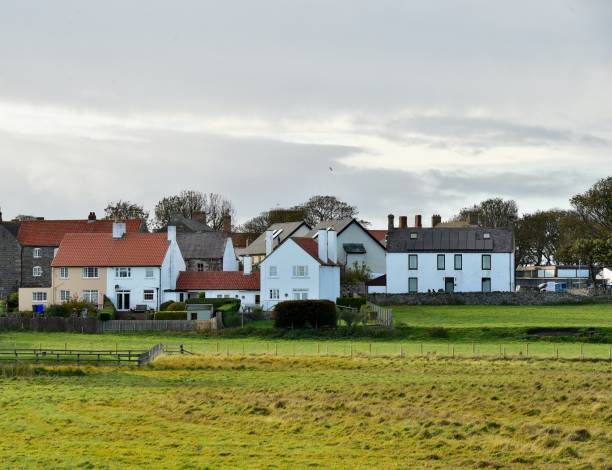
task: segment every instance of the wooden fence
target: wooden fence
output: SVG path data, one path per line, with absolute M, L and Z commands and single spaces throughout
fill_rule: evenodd
M 384 308 L 372 303 L 368 302 L 367 304 L 372 311 L 376 313 L 376 325 L 379 326 L 389 328 L 393 328 L 393 317 L 392 310 L 388 308 Z
M 198 321 L 192 320 L 109 320 L 111 321 L 100 322 L 99 328 L 99 332 L 104 333 L 119 333 L 134 332 L 157 331 L 192 331 L 196 329 Z
M 57 364 L 74 364 L 79 365 L 83 364 L 106 365 L 136 365 L 141 366 L 151 362 L 164 352 L 164 345 L 160 343 L 148 350 L 133 350 L 115 349 L 105 350 L 93 349 L 85 350 L 43 348 L 24 348 L 0 349 L 0 364 L 13 363 L 23 363 L 46 364 L 50 365 Z
M 39 317 L 27 318 L 19 316 L 9 316 L 7 317 L 0 317 L 0 331 L 6 330 L 15 331 L 59 332 L 97 333 L 99 322 L 97 318 L 61 317 Z

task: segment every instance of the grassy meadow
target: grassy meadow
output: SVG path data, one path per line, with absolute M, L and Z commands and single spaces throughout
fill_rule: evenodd
M 608 362 L 475 360 L 375 358 L 238 357 L 163 357 L 146 368 L 6 367 L 0 374 L 0 420 L 3 424 L 0 454 L 3 468 L 241 468 L 264 469 L 297 468 L 610 468 L 609 451 L 612 440 L 612 373 Z

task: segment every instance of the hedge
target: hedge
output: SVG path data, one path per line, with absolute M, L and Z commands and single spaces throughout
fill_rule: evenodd
M 205 304 L 212 305 L 215 311 L 220 310 L 222 306 L 229 305 L 237 305 L 236 311 L 240 310 L 241 301 L 240 299 L 232 298 L 210 298 L 206 299 L 202 298 L 195 299 L 188 299 L 185 303 L 190 305 L 195 304 Z
M 274 326 L 278 328 L 302 328 L 309 326 L 313 328 L 326 327 L 335 327 L 337 323 L 336 308 L 334 302 L 323 300 L 301 300 L 297 301 L 286 301 L 278 303 L 275 307 L 273 312 Z
M 187 320 L 187 311 L 161 311 L 156 313 L 155 312 L 154 320 Z
M 337 305 L 347 307 L 353 308 L 360 309 L 362 305 L 364 305 L 367 303 L 367 299 L 364 297 L 338 297 L 336 303 Z
M 166 307 L 166 311 L 186 311 L 186 308 L 185 303 L 181 302 L 173 302 L 173 303 L 169 305 Z
M 173 301 L 166 301 L 161 304 L 159 310 L 162 311 L 166 311 L 168 307 L 169 306 L 175 302 Z

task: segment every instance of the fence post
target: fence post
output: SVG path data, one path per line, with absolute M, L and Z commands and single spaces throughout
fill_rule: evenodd
M 353 346 L 351 342 L 350 347 L 350 357 L 353 358 Z
M 526 343 L 526 356 L 528 359 L 529 355 L 529 343 Z
M 423 343 L 420 343 L 420 356 L 423 357 Z
M 581 343 L 580 348 L 580 357 L 582 361 L 584 358 L 583 343 Z
M 278 345 L 279 344 L 275 343 L 275 356 L 278 356 Z
M 400 345 L 400 357 L 402 357 L 403 359 L 404 355 L 404 349 L 403 345 Z

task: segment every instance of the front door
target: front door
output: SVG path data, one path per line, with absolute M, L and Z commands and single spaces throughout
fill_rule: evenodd
M 118 291 L 117 294 L 117 310 L 122 311 L 126 311 L 130 309 L 130 291 Z
M 452 277 L 446 277 L 445 280 L 445 292 L 448 293 L 453 293 L 454 291 L 454 278 Z

